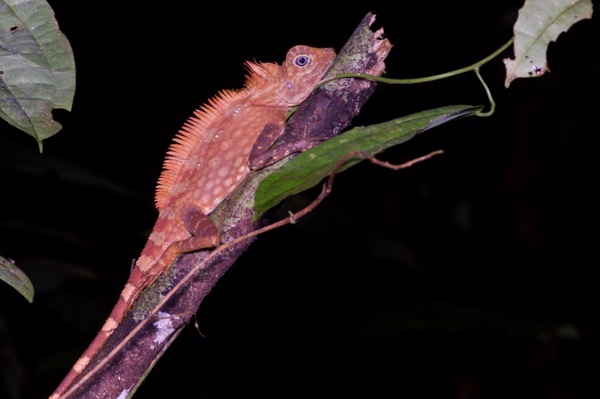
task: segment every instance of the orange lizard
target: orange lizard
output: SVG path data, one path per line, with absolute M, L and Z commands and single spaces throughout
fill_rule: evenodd
M 61 398 L 122 321 L 141 291 L 153 283 L 182 254 L 220 245 L 220 232 L 207 216 L 240 185 L 251 171 L 249 164 L 252 158 L 266 152 L 284 131 L 286 115 L 290 108 L 304 101 L 333 62 L 335 51 L 299 45 L 290 49 L 283 64 L 246 62 L 248 73 L 244 87 L 239 90 L 223 90 L 194 113 L 183 126 L 169 148 L 158 183 L 155 200 L 159 216 L 146 244 L 134 267 L 117 303 L 100 331 L 49 399 Z

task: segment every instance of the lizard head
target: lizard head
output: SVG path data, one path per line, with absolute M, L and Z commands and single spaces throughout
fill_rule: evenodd
M 285 60 L 279 69 L 279 79 L 278 89 L 280 99 L 290 106 L 294 106 L 299 104 L 307 98 L 332 64 L 336 55 L 334 50 L 330 48 L 316 48 L 303 45 L 297 45 L 289 50 Z

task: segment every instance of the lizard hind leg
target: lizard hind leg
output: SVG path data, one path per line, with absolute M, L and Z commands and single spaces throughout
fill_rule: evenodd
M 183 220 L 184 226 L 192 236 L 182 241 L 174 243 L 179 253 L 186 253 L 219 246 L 221 240 L 220 231 L 212 220 L 208 216 L 198 209 L 190 207 L 183 212 Z
M 220 232 L 210 218 L 196 208 L 190 207 L 183 212 L 182 219 L 184 227 L 191 235 L 184 239 L 170 243 L 156 263 L 154 267 L 150 268 L 147 273 L 141 276 L 142 283 L 137 284 L 136 293 L 130 297 L 137 297 L 143 289 L 153 284 L 159 276 L 176 262 L 179 256 L 185 253 L 197 251 L 218 246 L 220 243 Z
M 143 276 L 144 283 L 138 286 L 146 288 L 153 283 L 161 274 L 175 263 L 180 255 L 187 253 L 215 247 L 220 244 L 220 232 L 209 217 L 196 208 L 188 207 L 182 214 L 183 227 L 189 232 L 190 236 L 180 240 L 171 242 L 166 248 L 154 266 Z

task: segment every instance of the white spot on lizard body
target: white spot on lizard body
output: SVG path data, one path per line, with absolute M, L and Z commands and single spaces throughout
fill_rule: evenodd
M 85 368 L 89 362 L 90 360 L 90 358 L 86 356 L 84 356 L 79 359 L 72 368 L 78 373 L 81 373 Z

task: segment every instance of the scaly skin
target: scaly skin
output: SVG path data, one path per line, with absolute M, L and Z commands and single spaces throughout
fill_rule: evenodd
M 203 106 L 185 123 L 169 149 L 157 187 L 156 200 L 159 215 L 151 234 L 116 304 L 101 330 L 49 399 L 61 398 L 87 366 L 125 316 L 141 292 L 155 281 L 182 254 L 219 245 L 219 232 L 207 216 L 244 181 L 250 171 L 249 160 L 267 150 L 284 131 L 285 117 L 290 108 L 304 101 L 333 62 L 336 53 L 331 49 L 321 49 L 300 45 L 290 49 L 283 64 L 246 62 L 248 73 L 244 88 L 236 91 L 226 90 L 219 93 Z

